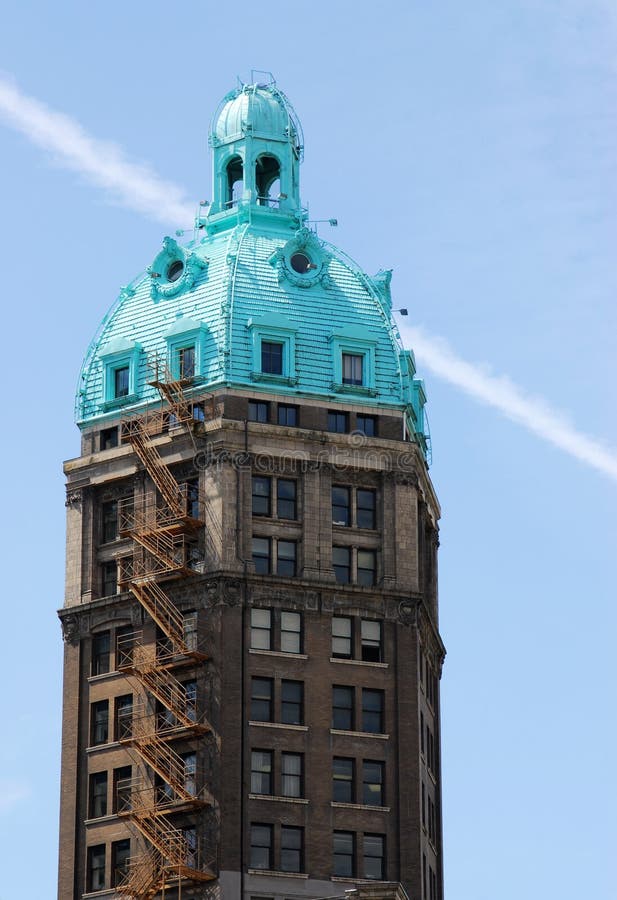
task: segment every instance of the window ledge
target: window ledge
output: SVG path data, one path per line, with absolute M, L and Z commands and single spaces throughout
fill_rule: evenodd
M 255 648 L 249 648 L 249 654 L 260 655 L 289 659 L 308 660 L 308 656 L 305 654 L 300 654 L 289 652 L 259 649 Z
M 390 734 L 368 732 L 344 730 L 330 728 L 330 734 L 348 736 L 354 737 L 373 738 L 381 740 L 389 740 Z
M 113 670 L 108 671 L 110 672 L 103 673 L 96 675 L 92 675 L 88 676 L 87 680 L 89 684 L 104 681 L 108 679 L 112 679 L 122 675 L 119 671 Z
M 102 825 L 107 824 L 118 819 L 117 814 L 109 814 L 99 817 L 93 818 L 89 818 L 83 821 L 86 826 L 95 825 Z
M 103 743 L 87 747 L 86 749 L 86 753 L 89 754 L 104 750 L 117 749 L 122 747 L 121 743 L 117 741 Z
M 249 720 L 249 726 L 264 727 L 279 729 L 308 732 L 308 726 L 304 725 L 296 725 L 280 723 Z
M 329 879 L 334 882 L 344 883 L 358 885 L 358 884 L 365 885 L 377 885 L 390 884 L 392 883 L 382 879 L 371 879 L 359 878 L 352 876 L 342 877 L 344 876 L 333 876 Z
M 351 394 L 355 394 L 373 397 L 378 395 L 377 389 L 366 386 L 343 383 L 331 382 L 331 389 L 336 393 Z
M 101 409 L 105 411 L 115 409 L 135 402 L 140 398 L 136 392 L 119 398 L 115 398 L 104 401 L 101 405 Z
M 374 812 L 390 812 L 391 808 L 390 807 L 378 806 L 363 804 L 356 804 L 332 801 L 330 805 L 334 808 L 338 808 L 358 810 L 364 810 Z
M 309 800 L 305 798 L 297 798 L 274 795 L 266 795 L 249 793 L 249 799 L 254 800 L 262 800 L 280 802 L 286 802 L 298 804 L 308 805 Z
M 366 667 L 381 669 L 389 669 L 389 663 L 381 662 L 374 662 L 355 659 L 351 659 L 332 657 L 330 659 L 331 663 L 351 665 L 350 664 Z
M 117 896 L 115 890 L 111 889 L 104 889 L 99 891 L 85 893 L 81 895 L 82 900 L 87 900 L 87 898 L 97 898 L 106 896 L 110 896 L 114 897 Z
M 298 382 L 299 378 L 270 373 L 265 373 L 257 371 L 253 371 L 251 374 L 251 380 L 253 381 L 266 383 L 279 384 L 290 386 L 295 386 Z
M 249 867 L 248 874 L 255 875 L 263 875 L 273 877 L 304 879 L 308 879 L 309 877 L 308 873 L 301 873 L 287 872 L 276 870 L 254 869 Z

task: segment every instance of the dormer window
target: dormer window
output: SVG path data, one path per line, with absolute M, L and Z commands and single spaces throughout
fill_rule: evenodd
M 364 356 L 361 354 L 342 353 L 342 383 L 348 385 L 363 386 Z
M 261 369 L 262 373 L 277 375 L 283 375 L 283 343 L 262 340 L 261 345 Z
M 243 162 L 240 156 L 234 156 L 228 163 L 226 168 L 227 178 L 227 190 L 226 207 L 230 208 L 238 204 L 242 197 L 244 186 Z
M 280 163 L 274 156 L 268 155 L 262 155 L 257 160 L 255 174 L 255 184 L 258 204 L 265 206 L 278 206 L 280 194 Z
M 129 395 L 129 380 L 130 368 L 128 365 L 116 368 L 113 373 L 114 383 L 114 399 L 125 397 Z
M 183 347 L 178 350 L 178 367 L 179 377 L 182 379 L 189 379 L 195 377 L 195 364 L 196 360 L 195 349 L 195 345 Z

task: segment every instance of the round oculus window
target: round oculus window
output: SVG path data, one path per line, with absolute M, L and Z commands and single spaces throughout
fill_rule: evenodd
M 184 268 L 184 261 L 177 259 L 172 261 L 169 265 L 167 269 L 167 281 L 171 283 L 176 282 L 181 276 L 183 272 Z
M 315 269 L 316 267 L 305 253 L 297 252 L 290 257 L 290 265 L 295 272 L 299 274 L 307 274 L 311 269 Z

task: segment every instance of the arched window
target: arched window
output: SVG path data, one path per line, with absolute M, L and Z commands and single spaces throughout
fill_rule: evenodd
M 229 208 L 237 204 L 242 197 L 244 186 L 243 163 L 241 157 L 235 155 L 228 163 L 226 168 L 227 178 L 227 186 L 226 207 Z
M 278 206 L 280 191 L 280 163 L 274 156 L 268 155 L 262 155 L 257 159 L 256 164 L 255 180 L 258 204 L 268 206 Z

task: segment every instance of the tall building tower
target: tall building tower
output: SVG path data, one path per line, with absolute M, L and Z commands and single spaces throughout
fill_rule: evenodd
M 339 249 L 317 237 L 300 202 L 299 175 L 303 144 L 300 124 L 284 94 L 270 82 L 243 86 L 224 97 L 212 121 L 213 195 L 186 247 L 169 236 L 146 270 L 120 293 L 85 356 L 76 403 L 82 455 L 67 462 L 67 566 L 65 607 L 60 611 L 65 644 L 59 899 L 103 897 L 240 900 L 289 900 L 330 897 L 442 899 L 439 680 L 444 651 L 438 630 L 436 549 L 439 507 L 428 475 L 423 386 L 393 324 L 389 271 L 369 277 Z

